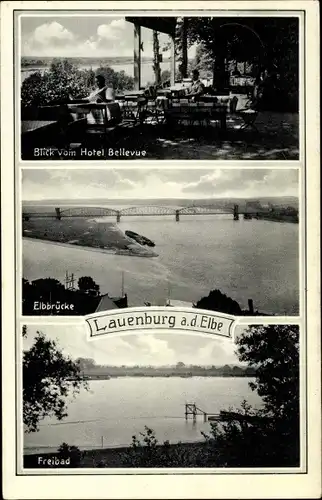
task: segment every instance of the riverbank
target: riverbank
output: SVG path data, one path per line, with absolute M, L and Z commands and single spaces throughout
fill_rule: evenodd
M 275 222 L 284 222 L 298 224 L 299 222 L 298 214 L 294 215 L 280 214 L 270 213 L 268 214 L 256 214 L 256 216 L 253 216 L 254 219 L 270 221 Z
M 136 464 L 130 465 L 131 457 L 134 452 L 133 448 L 129 446 L 127 447 L 103 448 L 82 451 L 79 461 L 73 465 L 71 459 L 71 464 L 67 467 L 88 468 L 116 468 L 135 467 Z M 207 446 L 205 441 L 188 442 L 168 444 L 168 449 L 170 454 L 175 453 L 179 453 L 187 457 L 187 462 L 190 457 L 205 454 Z M 24 455 L 23 459 L 24 463 L 24 468 L 47 468 L 39 463 L 39 457 L 41 457 L 43 462 L 47 459 L 61 458 L 62 456 L 57 453 L 49 453 Z M 188 467 L 197 467 L 192 459 L 190 464 L 185 461 L 181 466 Z M 161 451 L 164 445 L 160 444 L 156 448 Z M 178 467 L 181 467 L 178 462 Z M 165 463 L 164 467 L 168 466 Z
M 148 257 L 156 257 L 157 253 L 135 242 L 129 238 L 120 230 L 116 224 L 95 219 L 79 218 L 64 218 L 60 220 L 48 217 L 36 218 L 23 221 L 23 237 L 31 239 L 41 240 L 47 243 L 52 243 L 67 246 L 75 246 L 84 247 L 105 253 L 111 253 L 117 255 Z

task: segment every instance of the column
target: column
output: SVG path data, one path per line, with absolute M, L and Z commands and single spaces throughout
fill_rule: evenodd
M 186 78 L 188 75 L 187 76 L 188 62 L 187 41 L 187 19 L 183 16 L 182 23 L 181 43 L 182 47 L 182 57 L 181 74 L 182 78 Z
M 170 62 L 170 84 L 173 86 L 175 83 L 175 73 L 176 69 L 175 56 L 175 35 L 171 36 L 171 49 Z
M 141 28 L 138 24 L 134 24 L 134 89 L 136 90 L 140 90 L 141 80 Z

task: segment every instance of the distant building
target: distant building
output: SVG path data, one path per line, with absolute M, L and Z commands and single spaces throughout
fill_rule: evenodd
M 183 301 L 181 300 L 167 299 L 165 303 L 165 306 L 168 307 L 186 307 L 190 308 L 194 307 L 194 304 L 191 302 Z

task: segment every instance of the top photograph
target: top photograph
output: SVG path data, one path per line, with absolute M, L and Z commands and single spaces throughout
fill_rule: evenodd
M 232 16 L 194 17 L 136 17 L 116 16 L 113 12 L 84 14 L 79 11 L 73 13 L 27 14 L 22 11 L 15 16 L 15 51 L 16 111 L 18 116 L 16 148 L 22 161 L 165 160 L 296 161 L 300 160 L 299 95 L 302 70 L 299 46 L 302 17 L 281 12 L 270 16 L 257 14 Z

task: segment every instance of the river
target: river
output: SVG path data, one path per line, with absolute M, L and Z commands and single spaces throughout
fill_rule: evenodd
M 210 413 L 217 413 L 230 407 L 239 407 L 244 398 L 252 405 L 256 407 L 260 406 L 261 401 L 257 393 L 252 392 L 248 386 L 249 378 L 197 377 L 186 378 L 174 377 L 166 378 L 134 377 L 136 378 L 125 377 L 99 381 L 89 381 L 89 391 L 82 390 L 68 406 L 68 417 L 60 422 L 53 418 L 47 418 L 41 423 L 39 432 L 24 435 L 24 453 L 54 452 L 63 441 L 71 445 L 76 445 L 82 449 L 90 449 L 101 447 L 125 446 L 130 444 L 133 435 L 144 431 L 144 425 L 154 430 L 159 441 L 168 440 L 173 443 L 180 441 L 198 441 L 203 439 L 201 432 L 210 430 L 210 423 L 203 423 L 203 416 L 198 417 L 195 426 L 191 419 L 185 422 L 184 413 L 185 402 L 195 403 L 201 409 Z
M 151 61 L 141 61 L 141 85 L 145 86 L 149 83 L 153 83 L 155 79 L 152 64 L 154 63 Z M 134 77 L 134 68 L 133 63 L 127 64 L 122 63 L 118 64 L 109 64 L 107 65 L 117 72 L 123 71 L 129 76 Z M 36 66 L 31 68 L 22 68 L 21 73 L 21 83 L 28 77 L 36 71 L 42 74 L 49 69 L 43 66 L 39 67 Z M 94 71 L 100 66 L 97 64 L 89 65 L 82 64 L 78 65 L 79 70 L 84 70 L 93 69 Z M 170 63 L 169 61 L 161 63 L 161 71 L 170 70 Z
M 199 216 L 182 216 L 179 223 L 174 221 L 174 216 L 154 217 L 122 217 L 118 227 L 123 230 L 132 230 L 154 241 L 158 257 L 149 259 L 145 258 L 110 255 L 84 248 L 60 246 L 45 242 L 27 239 L 23 241 L 23 274 L 26 279 L 32 280 L 44 277 L 53 277 L 63 282 L 66 271 L 75 274 L 76 279 L 82 276 L 91 276 L 100 286 L 101 292 L 115 296 L 120 295 L 123 271 L 125 292 L 128 296 L 129 305 L 142 306 L 146 301 L 163 306 L 166 299 L 170 297 L 174 300 L 193 302 L 208 294 L 213 289 L 218 289 L 238 302 L 243 308 L 247 308 L 247 299 L 253 299 L 255 309 L 263 313 L 286 315 L 297 315 L 299 310 L 299 272 L 298 225 L 261 220 L 246 220 L 232 221 L 232 215 L 201 215 Z M 113 221 L 112 217 L 104 220 Z

